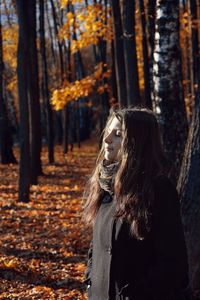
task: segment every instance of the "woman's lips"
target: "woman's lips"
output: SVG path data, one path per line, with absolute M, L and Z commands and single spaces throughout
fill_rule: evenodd
M 113 149 L 114 148 L 107 147 L 106 146 L 105 151 L 112 151 Z

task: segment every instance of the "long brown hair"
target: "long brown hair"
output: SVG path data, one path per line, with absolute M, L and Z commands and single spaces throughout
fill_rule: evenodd
M 120 157 L 119 168 L 116 174 L 114 188 L 114 192 L 116 203 L 116 217 L 122 218 L 130 224 L 130 232 L 138 239 L 143 239 L 147 235 L 151 228 L 151 219 L 152 209 L 154 202 L 154 194 L 153 183 L 156 177 L 160 175 L 167 175 L 168 171 L 168 162 L 163 152 L 159 126 L 155 115 L 150 109 L 142 107 L 136 107 L 118 110 L 113 112 L 108 119 L 106 126 L 104 130 L 103 141 L 107 130 L 114 117 L 118 118 L 122 125 L 122 143 L 120 151 L 121 153 Z M 101 200 L 103 192 L 100 187 L 99 182 L 99 169 L 101 161 L 104 159 L 104 141 L 102 147 L 99 153 L 93 173 L 85 190 L 84 197 L 86 201 L 84 208 L 84 218 L 87 224 L 93 224 L 96 215 L 101 204 Z

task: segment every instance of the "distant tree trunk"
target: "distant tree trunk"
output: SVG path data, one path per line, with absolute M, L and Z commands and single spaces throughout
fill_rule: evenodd
M 147 10 L 148 12 L 148 34 L 149 38 L 150 52 L 150 65 L 152 69 L 153 64 L 153 60 L 154 44 L 155 26 L 155 14 L 156 0 L 148 0 Z M 151 71 L 150 72 L 151 74 Z
M 42 74 L 44 86 L 45 106 L 46 114 L 47 126 L 47 130 L 48 150 L 48 155 L 49 163 L 53 163 L 54 161 L 54 140 L 53 119 L 53 114 L 50 103 L 50 98 L 48 84 L 47 60 L 46 57 L 45 39 L 44 28 L 44 1 L 39 1 L 40 7 L 40 43 L 41 47 L 42 65 Z
M 183 13 L 187 19 L 188 24 L 187 29 L 189 31 L 188 33 L 184 35 L 184 42 L 185 46 L 182 50 L 184 53 L 185 59 L 183 60 L 182 69 L 183 76 L 185 80 L 186 83 L 184 87 L 185 98 L 189 99 L 188 100 L 187 107 L 191 113 L 188 115 L 190 123 L 191 119 L 193 107 L 195 97 L 194 94 L 194 82 L 193 63 L 192 42 L 192 31 L 191 16 L 189 12 L 190 10 L 189 5 L 189 1 L 183 1 Z
M 198 83 L 198 95 L 196 101 L 192 122 L 190 128 L 186 147 L 182 164 L 179 178 L 177 188 L 180 194 L 182 214 L 183 223 L 184 227 L 189 259 L 189 265 L 190 277 L 194 293 L 197 297 L 197 299 L 200 299 L 200 241 L 199 237 L 200 231 L 200 164 L 200 98 L 200 74 L 197 75 L 199 76 Z M 200 57 L 197 62 L 200 69 Z
M 28 67 L 29 73 L 29 89 L 30 111 L 30 117 L 31 123 L 30 130 L 31 152 L 31 184 L 37 184 L 37 176 L 42 174 L 41 159 L 40 154 L 41 156 L 41 122 L 40 117 L 41 113 L 40 108 L 39 84 L 38 71 L 38 59 L 37 55 L 36 34 L 36 0 L 29 0 L 29 9 L 28 13 L 29 21 L 29 69 Z
M 149 63 L 150 81 L 151 91 L 151 95 L 152 107 L 153 105 L 154 98 L 153 95 L 153 59 L 154 47 L 155 29 L 155 16 L 156 0 L 148 0 L 147 5 L 148 19 L 147 17 L 148 27 L 148 41 L 150 52 L 149 59 Z
M 176 180 L 179 173 L 180 165 L 182 160 L 188 129 L 188 127 L 185 106 L 182 93 L 181 72 L 179 38 L 179 4 L 178 0 L 157 0 L 157 4 L 156 11 L 157 11 L 156 24 L 155 42 L 153 76 L 154 87 L 155 105 L 154 109 L 158 112 L 159 109 L 161 112 L 161 119 L 162 123 L 164 148 L 170 161 L 174 163 L 175 169 L 174 180 Z
M 68 137 L 69 123 L 68 125 L 69 121 L 68 106 L 67 104 L 66 104 L 63 111 L 63 151 L 65 155 L 68 151 Z
M 191 35 L 192 43 L 192 64 L 193 80 L 194 84 L 197 84 L 198 76 L 198 71 L 197 67 L 198 63 L 197 64 L 198 52 L 198 26 L 196 22 L 196 26 L 192 26 L 191 31 L 192 37 Z M 190 0 L 189 3 L 190 11 L 192 22 L 198 20 L 197 9 L 197 1 L 195 0 Z
M 52 12 L 54 24 L 55 35 L 57 39 L 58 49 L 59 53 L 60 67 L 61 82 L 63 82 L 64 78 L 64 67 L 63 56 L 62 45 L 58 39 L 58 30 L 57 19 L 55 6 L 53 0 L 50 0 L 52 9 Z
M 3 55 L 2 35 L 1 14 L 1 8 L 0 10 L 0 161 L 2 164 L 15 163 L 16 163 L 16 160 L 13 153 L 12 146 L 12 138 L 11 131 L 9 126 L 9 122 L 7 114 L 7 110 L 6 108 L 3 90 L 3 74 L 4 70 Z M 0 9 L 1 7 L 1 1 L 0 3 Z
M 112 90 L 112 94 L 115 100 L 116 99 L 117 101 L 117 86 L 116 77 L 115 62 L 114 48 L 113 41 L 112 42 L 111 46 L 112 60 L 112 67 L 111 80 Z
M 124 54 L 123 33 L 122 21 L 121 17 L 120 6 L 120 0 L 111 0 L 112 15 L 113 19 L 114 41 L 115 66 L 117 83 L 117 89 L 119 105 L 122 107 L 126 107 L 127 105 L 127 97 L 126 76 L 125 65 Z
M 27 73 L 28 65 L 28 36 L 29 32 L 28 31 L 29 26 L 28 21 L 28 1 L 24 1 L 16 0 L 17 7 L 19 28 L 18 49 L 17 71 L 18 81 L 19 107 L 20 117 L 20 157 L 19 192 L 19 201 L 25 202 L 29 202 L 29 192 L 31 176 L 30 164 L 29 131 L 29 118 L 28 95 L 28 81 L 27 83 L 28 71 Z
M 75 71 L 75 75 L 77 80 L 81 80 L 84 76 L 84 71 L 82 58 L 81 53 L 78 49 L 78 51 L 74 53 L 73 57 L 74 59 Z M 76 136 L 78 147 L 82 146 L 81 145 L 80 140 L 80 109 L 79 100 L 82 100 L 80 99 L 74 103 L 74 107 L 76 112 Z M 76 19 L 74 19 L 73 27 L 74 25 L 73 32 L 73 39 L 76 40 L 77 40 L 76 27 Z M 71 11 L 74 15 L 74 5 L 72 4 L 71 3 L 70 8 Z
M 46 7 L 45 5 L 46 10 L 47 22 L 48 24 L 49 34 L 51 42 L 51 49 L 53 64 L 56 65 L 56 55 L 54 45 L 54 39 L 52 30 L 51 23 L 49 15 L 48 4 L 48 2 L 46 2 Z
M 138 75 L 137 53 L 136 50 L 135 27 L 135 0 L 123 0 L 123 10 L 124 32 L 123 36 L 124 40 L 124 51 L 125 63 L 126 75 L 127 97 L 128 104 L 129 106 L 133 105 L 141 103 L 140 102 L 139 80 Z
M 145 93 L 144 94 L 145 98 L 144 101 L 147 107 L 148 106 L 151 110 L 152 108 L 151 93 L 150 74 L 150 67 L 148 53 L 147 37 L 146 32 L 146 20 L 145 15 L 144 0 L 139 0 L 140 14 L 141 18 L 142 30 L 142 44 L 143 56 L 144 74 Z
M 109 112 L 109 96 L 107 90 L 105 90 L 101 96 L 102 111 L 102 115 L 101 120 L 102 118 L 102 128 L 101 132 L 105 126 Z M 106 72 L 107 70 L 107 66 L 105 66 L 107 63 L 107 50 L 106 52 L 107 47 L 107 43 L 105 40 L 101 39 L 100 38 L 99 45 L 100 60 L 103 64 L 103 72 Z M 107 0 L 104 0 L 104 5 L 105 11 L 104 15 L 105 19 L 105 26 L 107 22 Z M 103 86 L 107 84 L 107 79 L 105 78 L 103 78 L 102 83 Z
M 63 151 L 65 155 L 68 151 L 69 137 L 71 124 L 70 121 L 70 105 L 68 102 L 65 107 L 63 111 Z M 67 58 L 67 71 L 66 76 L 68 81 L 71 82 L 72 80 L 72 76 L 71 59 L 71 43 L 69 39 L 68 43 Z M 71 140 L 70 142 L 72 143 L 73 141 Z

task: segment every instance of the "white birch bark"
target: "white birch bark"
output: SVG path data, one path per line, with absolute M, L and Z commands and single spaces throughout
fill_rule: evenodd
M 181 78 L 181 62 L 179 42 L 179 2 L 176 0 L 157 0 L 156 5 L 155 45 L 154 52 L 153 74 L 154 100 L 153 107 L 156 112 L 160 113 L 162 123 L 164 147 L 169 158 L 175 165 L 176 172 L 175 176 L 177 177 L 180 166 L 185 144 L 185 142 L 187 135 L 187 120 L 185 106 L 182 93 Z

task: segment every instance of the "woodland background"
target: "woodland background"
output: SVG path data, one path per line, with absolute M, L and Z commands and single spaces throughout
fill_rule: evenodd
M 41 0 L 0 0 L 0 206 L 1 210 L 0 243 L 0 299 L 86 299 L 83 276 L 90 233 L 81 221 L 82 193 L 88 177 L 94 164 L 100 142 L 100 135 L 110 111 L 116 107 L 124 107 L 136 105 L 144 105 L 154 110 L 157 115 L 162 132 L 163 144 L 167 156 L 174 164 L 174 172 L 172 178 L 180 194 L 181 210 L 189 257 L 191 283 L 196 299 L 200 299 L 200 119 L 200 6 L 197 0 Z

